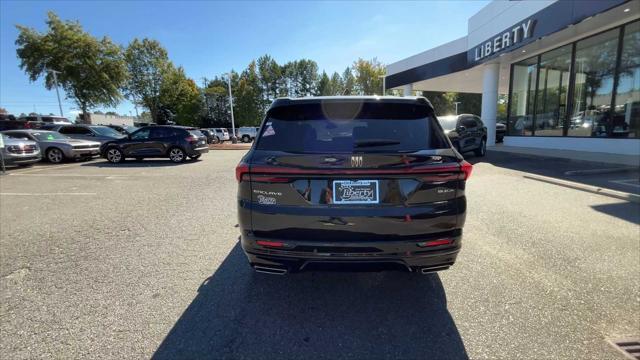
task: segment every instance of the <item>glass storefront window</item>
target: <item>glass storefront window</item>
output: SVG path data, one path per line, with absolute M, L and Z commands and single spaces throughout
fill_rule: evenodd
M 625 26 L 618 78 L 615 99 L 615 106 L 610 126 L 608 130 L 611 137 L 640 137 L 640 20 Z
M 571 67 L 571 44 L 542 54 L 540 61 L 539 83 L 536 102 L 535 131 L 535 136 L 562 136 L 567 107 L 567 97 Z
M 512 87 L 510 97 L 510 107 L 509 122 L 508 126 L 509 130 L 509 135 L 532 135 L 533 127 L 533 116 L 537 71 L 537 57 L 533 57 L 522 61 L 513 65 Z
M 577 42 L 576 49 L 575 66 L 576 70 L 573 103 L 573 110 L 568 131 L 568 136 L 587 136 L 604 137 L 608 136 L 608 127 L 611 115 L 610 111 L 618 45 L 619 29 L 614 29 L 607 32 Z

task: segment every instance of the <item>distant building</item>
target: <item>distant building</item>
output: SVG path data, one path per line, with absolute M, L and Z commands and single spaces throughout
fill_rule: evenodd
M 124 126 L 122 125 L 130 126 L 134 126 L 134 121 L 137 121 L 137 118 L 132 116 L 124 116 L 112 115 L 98 114 L 92 113 L 94 114 L 90 114 L 90 123 L 94 125 L 115 125 Z

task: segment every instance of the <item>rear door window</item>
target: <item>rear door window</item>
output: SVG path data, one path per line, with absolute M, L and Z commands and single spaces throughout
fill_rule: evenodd
M 381 152 L 413 152 L 422 150 L 448 148 L 447 143 L 441 129 L 436 123 L 431 111 L 427 106 L 415 104 L 339 102 L 335 103 L 291 105 L 273 109 L 269 113 L 261 132 L 256 146 L 257 150 L 280 151 L 299 153 L 358 153 Z

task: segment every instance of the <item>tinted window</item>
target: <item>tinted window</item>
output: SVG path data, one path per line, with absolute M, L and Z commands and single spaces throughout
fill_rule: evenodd
M 150 128 L 143 128 L 135 132 L 131 135 L 131 139 L 136 140 L 141 140 L 148 139 L 149 137 L 150 132 Z
M 63 134 L 75 134 L 79 133 L 75 130 L 78 128 L 71 126 L 63 126 L 65 127 L 61 127 L 58 131 Z
M 270 150 L 303 153 L 341 153 L 364 152 L 412 152 L 427 149 L 446 148 L 447 144 L 443 134 L 435 123 L 428 106 L 409 104 L 339 102 L 341 103 L 305 104 L 288 106 L 273 109 L 269 113 L 257 144 L 257 150 Z
M 44 132 L 39 132 L 33 133 L 34 137 L 41 141 L 52 140 L 66 140 L 69 138 L 57 132 L 49 131 L 42 131 Z
M 28 134 L 21 132 L 13 132 L 6 135 L 10 136 L 10 137 L 15 139 L 28 140 L 32 140 Z
M 472 117 L 464 117 L 461 122 L 461 123 L 465 128 L 469 129 L 476 128 L 477 126 L 477 124 L 474 118 Z
M 153 129 L 152 127 L 150 134 L 150 138 L 155 138 L 155 139 L 159 138 L 163 138 L 170 137 L 174 135 L 174 130 L 170 128 L 158 127 L 154 127 Z

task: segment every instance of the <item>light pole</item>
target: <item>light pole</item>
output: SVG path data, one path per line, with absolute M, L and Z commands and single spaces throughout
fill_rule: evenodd
M 231 117 L 232 131 L 231 139 L 233 144 L 237 143 L 237 139 L 235 133 L 235 125 L 234 121 L 233 104 L 232 95 L 231 84 L 231 80 L 232 72 L 229 72 L 228 83 L 229 94 L 230 110 Z
M 57 74 L 61 72 L 54 70 L 51 69 L 47 69 L 45 70 L 53 74 L 54 82 L 56 89 L 57 98 L 59 106 L 60 115 L 61 117 L 65 116 L 63 114 L 60 97 L 59 92 L 58 84 L 57 79 Z
M 455 106 L 455 114 L 458 115 L 458 104 L 462 103 L 460 102 L 454 102 Z
M 382 78 L 382 96 L 385 96 L 386 92 L 386 75 L 379 75 L 379 78 Z

